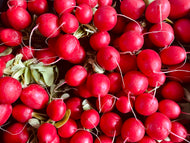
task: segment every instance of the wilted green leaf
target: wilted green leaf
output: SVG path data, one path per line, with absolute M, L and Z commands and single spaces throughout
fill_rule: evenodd
M 62 120 L 59 121 L 55 123 L 55 127 L 58 128 L 59 128 L 65 124 L 68 120 L 71 114 L 71 110 L 69 109 L 67 109 L 65 114 Z
M 38 83 L 40 80 L 40 73 L 35 69 L 31 69 L 31 73 L 34 80 Z
M 1 53 L 0 52 L 0 56 L 4 56 L 8 55 L 12 53 L 12 48 L 9 47 L 7 48 Z
M 28 85 L 30 83 L 31 79 L 31 75 L 30 71 L 28 67 L 26 67 L 24 73 L 24 85 Z
M 12 77 L 18 80 L 19 80 L 20 76 L 23 75 L 25 68 L 21 68 L 18 70 L 14 70 L 16 71 L 12 73 Z

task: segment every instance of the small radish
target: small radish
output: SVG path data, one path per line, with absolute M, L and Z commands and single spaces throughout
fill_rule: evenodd
M 56 136 L 52 142 L 50 143 L 60 143 L 60 138 L 57 134 Z
M 99 137 L 95 139 L 94 143 L 113 143 L 112 140 L 113 139 L 105 135 L 99 135 L 101 136 L 97 136 Z
M 6 64 L 3 59 L 0 58 L 0 77 L 2 77 L 4 72 L 4 70 L 6 66 Z
M 155 73 L 152 75 L 148 77 L 148 80 L 149 86 L 154 87 L 158 87 L 164 84 L 166 79 L 166 75 L 162 72 L 161 71 L 157 73 Z
M 132 52 L 132 53 L 137 51 L 141 49 L 144 43 L 144 38 L 142 34 L 143 33 L 140 33 L 136 31 L 127 31 L 129 32 L 124 32 L 126 33 L 122 34 L 119 40 L 119 47 L 121 51 L 126 52 Z
M 8 0 L 8 5 L 11 7 L 21 7 L 25 9 L 27 8 L 27 1 L 25 0 Z
M 130 112 L 132 107 L 133 107 L 133 103 L 130 98 L 130 101 L 127 96 L 121 96 L 117 99 L 116 104 L 116 109 L 120 112 L 122 113 L 126 113 Z
M 98 5 L 101 6 L 105 6 L 106 5 L 111 6 L 113 1 L 114 0 L 98 0 Z
M 117 14 L 116 10 L 113 7 L 109 6 L 102 6 L 98 8 L 94 15 L 94 25 L 99 29 L 97 30 L 104 31 L 108 31 L 112 29 L 116 24 L 117 20 Z
M 137 142 L 141 140 L 144 136 L 145 132 L 145 129 L 143 124 L 140 120 L 133 118 L 127 118 L 129 119 L 125 120 L 122 126 L 121 131 L 121 135 L 124 140 L 124 141 L 133 142 Z
M 114 94 L 118 92 L 119 92 L 122 87 L 121 84 L 122 86 L 122 82 L 121 75 L 120 74 L 116 72 L 114 72 L 107 74 L 107 75 L 110 81 L 110 88 L 109 92 L 113 94 Z
M 2 56 L 0 57 L 0 59 L 6 63 L 15 57 L 13 54 L 9 54 L 10 55 Z M 2 67 L 0 66 L 0 67 Z M 0 71 L 2 71 L 0 70 Z M 1 69 L 1 68 L 0 68 Z M 1 74 L 0 75 L 1 75 Z
M 1 117 L 0 120 L 0 126 L 4 124 L 9 118 L 12 113 L 12 106 L 9 104 L 0 104 Z
M 130 0 L 125 0 L 121 1 L 120 9 L 122 14 L 124 14 L 126 16 L 131 18 L 135 20 L 139 19 L 141 17 L 145 10 L 145 2 L 142 0 L 134 0 L 136 1 Z
M 12 7 L 7 10 L 7 15 L 10 25 L 16 30 L 22 30 L 26 28 L 31 24 L 32 20 L 32 19 L 30 15 L 27 10 L 21 7 Z
M 108 112 L 106 113 L 101 116 L 100 123 L 100 128 L 104 134 L 108 136 L 109 137 L 114 137 L 120 134 L 121 131 L 122 121 L 121 117 L 117 114 L 113 112 Z
M 19 53 L 21 53 L 23 55 L 22 60 L 25 60 L 23 61 L 30 59 L 31 59 L 35 56 L 33 56 L 35 51 L 34 52 L 34 48 L 33 47 L 25 46 L 26 47 L 22 47 L 19 51 Z
M 157 112 L 155 113 L 154 113 L 146 118 L 145 123 L 146 133 L 151 137 L 156 140 L 162 140 L 166 138 L 169 134 L 171 130 L 172 125 L 171 122 L 168 117 L 161 113 Z
M 110 42 L 110 36 L 108 32 L 106 31 L 99 31 L 95 33 L 90 37 L 90 45 L 93 49 L 97 51 L 100 50 L 100 49 L 108 46 Z
M 37 84 L 30 84 L 29 86 L 25 87 L 22 91 L 21 95 L 20 96 L 21 101 L 26 105 L 33 109 L 42 109 L 47 105 L 49 98 L 48 94 L 45 89 L 41 86 Z
M 40 125 L 39 129 L 38 127 L 37 135 L 39 142 L 46 143 L 52 142 L 55 138 L 57 134 L 56 128 L 51 124 L 49 123 L 42 123 L 44 124 Z
M 0 103 L 3 104 L 11 104 L 15 102 L 19 97 L 21 94 L 22 88 L 21 83 L 17 80 L 11 77 L 4 77 L 0 78 Z
M 171 141 L 167 141 L 163 140 L 159 143 L 174 143 Z
M 126 18 L 120 16 L 117 18 L 117 22 L 113 29 L 110 31 L 116 34 L 122 34 L 124 31 L 124 29 L 126 25 L 126 20 L 127 22 Z
M 161 90 L 161 94 L 164 98 L 169 99 L 176 101 L 179 101 L 183 99 L 185 92 L 184 94 L 184 89 L 182 85 L 179 83 L 175 81 L 170 81 L 168 82 L 164 85 L 162 86 Z
M 76 5 L 76 0 L 70 0 L 64 1 L 66 0 L 54 0 L 54 4 L 53 2 L 54 6 L 54 8 L 59 15 L 60 13 L 60 15 L 64 13 L 69 12 L 69 13 L 72 12 L 72 11 Z
M 93 138 L 90 132 L 83 130 L 79 131 L 77 131 L 71 138 L 70 143 L 93 143 Z
M 124 30 L 125 32 L 133 30 L 139 32 L 140 33 L 144 32 L 144 30 L 142 26 L 138 26 L 141 25 L 133 21 L 132 21 L 130 22 L 126 25 Z
M 159 23 L 166 19 L 169 16 L 170 12 L 170 7 L 171 9 L 170 2 L 167 0 L 156 0 L 154 1 L 148 5 L 145 11 L 145 16 L 146 20 L 147 20 L 152 23 Z
M 88 4 L 82 3 L 84 4 L 81 4 L 76 8 L 75 15 L 79 23 L 83 24 L 87 24 L 90 23 L 91 19 L 92 21 L 93 13 L 92 9 Z
M 138 143 L 157 143 L 155 140 L 148 136 L 144 136 Z
M 106 70 L 110 70 L 109 71 L 116 69 L 120 61 L 120 55 L 118 51 L 113 47 L 112 46 L 108 46 L 106 47 L 105 47 L 99 50 L 96 57 L 97 62 L 100 66 Z
M 30 12 L 35 14 L 40 15 L 48 11 L 48 4 L 47 0 L 32 0 L 34 1 L 29 1 L 27 5 L 28 9 L 29 12 L 30 10 Z
M 167 23 L 164 22 L 160 23 L 154 25 L 150 28 L 148 34 L 149 32 L 149 38 L 153 44 L 157 46 L 162 48 L 169 45 L 173 42 L 174 38 L 174 32 L 173 28 Z
M 92 97 L 92 96 L 88 89 L 87 90 L 87 85 L 85 84 L 83 84 L 77 87 L 79 95 L 81 96 L 79 97 L 88 98 Z
M 6 28 L 0 31 L 0 39 L 5 45 L 10 46 L 17 46 L 21 44 L 22 40 L 22 33 L 13 29 L 9 28 Z
M 159 107 L 158 108 L 159 112 L 163 113 L 164 114 L 169 118 L 171 119 L 175 119 L 178 118 L 181 113 L 181 111 L 180 107 L 175 101 L 168 99 L 163 99 L 165 100 L 161 100 L 159 103 Z
M 59 128 L 58 129 L 58 135 L 63 138 L 69 138 L 73 136 L 77 130 L 77 125 L 75 121 L 76 120 L 70 119 L 64 124 L 64 125 Z
M 98 4 L 98 0 L 76 0 L 76 1 L 78 5 L 83 4 L 87 4 L 88 5 L 92 8 L 93 8 Z
M 130 71 L 126 73 L 124 77 L 124 82 L 123 89 L 126 94 L 128 94 L 136 96 L 145 92 L 148 87 L 148 79 L 145 75 L 138 71 Z
M 135 110 L 140 114 L 145 116 L 149 116 L 154 113 L 158 110 L 158 100 L 152 95 L 148 93 L 144 93 L 136 97 L 135 102 Z
M 62 119 L 64 117 L 66 110 L 66 105 L 62 99 L 56 99 L 52 101 L 48 104 L 46 111 L 47 114 L 50 118 L 51 119 L 54 121 L 58 121 Z

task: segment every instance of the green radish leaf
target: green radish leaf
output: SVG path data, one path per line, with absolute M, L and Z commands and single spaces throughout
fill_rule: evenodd
M 30 71 L 28 67 L 26 67 L 24 73 L 24 85 L 28 85 L 30 83 L 31 79 L 31 75 Z
M 41 79 L 40 78 L 40 73 L 35 69 L 31 69 L 31 73 L 33 78 L 35 81 L 36 82 L 38 83 Z
M 71 110 L 69 109 L 67 109 L 65 114 L 62 120 L 59 121 L 55 123 L 55 127 L 58 128 L 59 128 L 65 124 L 68 120 L 69 119 L 71 114 Z
M 35 118 L 32 118 L 28 120 L 28 122 L 32 127 L 36 128 L 36 129 L 40 127 L 41 124 L 39 120 Z
M 9 47 L 7 48 L 1 53 L 0 52 L 0 56 L 4 56 L 8 55 L 12 53 L 12 48 Z
M 87 99 L 84 99 L 82 103 L 82 107 L 84 111 L 91 109 L 93 109 L 93 108 L 90 103 Z
M 12 73 L 12 77 L 18 80 L 19 80 L 20 76 L 23 75 L 25 68 L 22 68 Z

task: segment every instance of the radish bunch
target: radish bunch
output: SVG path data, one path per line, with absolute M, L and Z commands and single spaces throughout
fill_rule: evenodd
M 190 45 L 190 1 L 178 0 L 76 0 L 34 0 L 30 1 L 22 0 L 8 0 L 5 10 L 1 12 L 0 23 L 0 109 L 1 113 L 0 120 L 0 137 L 4 143 L 77 143 L 118 143 L 135 142 L 139 143 L 174 142 L 185 142 L 190 143 L 189 117 L 190 97 L 190 61 L 189 57 Z

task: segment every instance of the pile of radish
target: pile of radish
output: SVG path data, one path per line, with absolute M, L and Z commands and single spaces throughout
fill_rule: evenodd
M 0 14 L 0 113 L 0 143 L 125 143 L 129 142 L 146 143 L 168 143 L 185 142 L 190 143 L 190 89 L 190 59 L 189 55 L 190 51 L 190 0 L 67 0 L 7 0 L 7 5 Z

